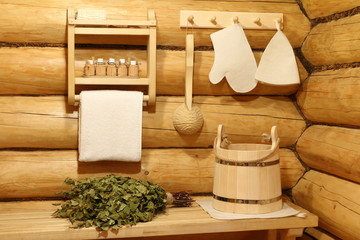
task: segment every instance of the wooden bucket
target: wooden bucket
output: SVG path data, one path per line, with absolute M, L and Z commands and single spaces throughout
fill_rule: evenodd
M 271 138 L 272 144 L 231 144 L 223 133 L 223 126 L 219 124 L 217 137 L 214 144 L 215 158 L 216 156 L 213 195 L 213 205 L 214 209 L 225 212 L 248 214 L 255 214 L 266 213 L 280 210 L 282 207 L 280 169 L 279 164 L 279 140 L 277 132 L 277 127 L 273 126 L 271 130 Z

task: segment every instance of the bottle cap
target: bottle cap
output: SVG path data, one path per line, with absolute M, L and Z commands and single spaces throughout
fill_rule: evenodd
M 94 62 L 91 58 L 90 60 L 87 60 L 88 64 L 94 64 Z
M 115 63 L 115 59 L 113 58 L 109 58 L 109 63 Z
M 130 65 L 136 65 L 136 61 L 135 60 L 131 60 L 133 61 L 130 61 Z
M 97 63 L 104 63 L 103 58 L 98 58 L 97 61 Z
M 121 59 L 119 60 L 120 64 L 125 64 L 126 63 L 125 59 Z

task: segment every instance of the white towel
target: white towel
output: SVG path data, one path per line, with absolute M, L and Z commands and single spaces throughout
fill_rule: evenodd
M 127 161 L 141 161 L 142 119 L 143 93 L 134 91 L 123 91 L 105 90 L 103 91 L 82 91 L 80 95 L 79 120 L 79 161 L 99 161 L 104 160 Z

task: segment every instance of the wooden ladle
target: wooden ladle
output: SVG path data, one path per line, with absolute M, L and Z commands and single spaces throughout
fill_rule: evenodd
M 204 120 L 203 121 L 203 116 L 199 107 L 192 105 L 193 80 L 194 64 L 194 38 L 193 34 L 186 34 L 186 53 L 185 66 L 186 70 L 185 81 L 185 103 L 178 107 L 175 111 L 173 117 L 173 124 L 176 130 L 180 133 L 189 135 L 198 132 L 201 128 L 203 124 Z

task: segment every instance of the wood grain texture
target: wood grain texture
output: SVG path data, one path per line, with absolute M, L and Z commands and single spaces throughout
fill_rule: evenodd
M 129 176 L 138 179 L 144 179 L 159 184 L 168 191 L 173 192 L 180 191 L 203 192 L 212 192 L 215 160 L 213 149 L 144 149 L 142 152 L 142 158 L 141 163 L 129 163 L 109 161 L 87 163 L 77 162 L 78 152 L 74 150 L 48 151 L 0 151 L 0 199 L 17 198 L 53 197 L 57 191 L 64 189 L 63 181 L 67 177 L 78 179 L 94 176 L 101 176 L 111 173 L 124 176 Z M 283 189 L 287 189 L 293 187 L 304 173 L 304 169 L 299 161 L 291 150 L 281 148 L 280 153 L 281 184 Z
M 329 236 L 331 235 L 320 228 L 306 228 L 305 233 L 315 238 L 315 239 L 326 240 L 337 240 L 337 238 L 333 236 Z
M 296 186 L 293 188 L 292 193 L 296 203 L 301 206 L 310 211 L 319 217 L 319 226 L 329 232 L 342 239 L 353 240 L 358 240 L 360 235 L 360 221 L 358 221 L 360 217 L 360 185 L 349 181 L 343 180 L 339 178 L 312 170 L 306 173 Z
M 359 94 L 360 88 L 360 67 L 355 68 L 350 68 L 335 70 L 331 70 L 320 72 L 314 72 L 303 84 L 300 88 L 297 94 L 297 101 L 299 106 L 305 117 L 314 122 L 330 123 L 335 124 L 345 124 L 349 125 L 360 126 L 360 98 Z
M 293 47 L 300 47 L 303 41 L 310 29 L 310 24 L 307 18 L 303 15 L 296 2 L 278 1 L 210 1 L 192 1 L 188 0 L 174 1 L 170 4 L 165 0 L 148 1 L 144 0 L 134 1 L 115 1 L 110 2 L 104 0 L 91 2 L 83 0 L 71 1 L 43 0 L 34 2 L 30 0 L 25 0 L 17 1 L 15 5 L 13 1 L 3 0 L 1 6 L 3 14 L 0 17 L 0 21 L 3 25 L 0 29 L 0 41 L 13 42 L 66 43 L 65 39 L 66 9 L 69 7 L 76 8 L 80 7 L 105 9 L 111 19 L 141 19 L 146 18 L 147 7 L 155 9 L 157 20 L 158 37 L 157 44 L 160 45 L 181 46 L 185 46 L 185 29 L 180 29 L 179 24 L 179 10 L 225 11 L 254 12 L 277 12 L 284 13 L 285 21 L 285 27 L 284 31 L 290 40 Z M 275 31 L 264 31 L 250 30 L 246 32 L 250 43 L 253 48 L 265 48 Z M 116 42 L 125 43 L 130 41 L 133 44 L 144 44 L 144 38 L 133 38 L 99 37 L 89 41 L 102 43 L 107 42 L 112 43 Z M 194 30 L 196 46 L 211 46 L 209 34 L 217 30 Z M 77 39 L 78 42 L 89 42 L 88 36 L 84 36 Z
M 199 133 L 192 135 L 179 135 L 173 126 L 172 116 L 176 108 L 183 103 L 183 97 L 158 97 L 155 113 L 143 111 L 143 147 L 211 147 L 217 132 L 217 128 L 220 123 L 225 125 L 233 142 L 261 142 L 261 133 L 268 133 L 273 125 L 278 125 L 281 147 L 289 146 L 295 143 L 305 127 L 305 123 L 291 100 L 286 97 L 256 97 L 252 96 L 234 97 L 212 97 L 194 97 L 193 101 L 194 105 L 198 105 L 204 117 L 204 125 Z M 71 112 L 75 109 L 67 108 L 65 97 L 59 96 L 35 97 L 9 96 L 2 96 L 0 100 L 0 148 L 64 148 L 73 149 L 77 148 L 78 123 L 77 112 Z
M 151 222 L 144 223 L 140 223 L 135 226 L 124 228 L 119 230 L 99 232 L 94 228 L 73 229 L 67 219 L 52 218 L 51 214 L 57 207 L 52 205 L 52 201 L 29 201 L 27 202 L 6 202 L 0 203 L 0 225 L 2 230 L 0 233 L 0 238 L 5 239 L 18 240 L 22 239 L 35 240 L 65 240 L 110 238 L 109 239 L 121 238 L 158 236 L 194 234 L 232 232 L 247 231 L 254 231 L 272 229 L 279 229 L 300 228 L 316 226 L 318 220 L 316 216 L 297 206 L 288 201 L 290 206 L 300 211 L 304 211 L 308 214 L 308 218 L 302 219 L 294 216 L 282 218 L 264 219 L 253 219 L 228 221 L 213 219 L 199 206 L 195 202 L 193 207 L 185 208 L 167 208 L 165 213 L 157 215 Z M 38 223 L 34 225 L 34 220 Z M 219 238 L 225 237 L 225 234 Z M 253 239 L 252 237 L 247 239 Z
M 352 129 L 337 127 L 315 125 L 306 129 L 306 130 L 302 135 L 297 143 L 296 148 L 302 160 L 310 167 L 326 172 L 360 183 L 360 129 Z
M 305 40 L 301 49 L 306 59 L 314 65 L 326 65 L 342 63 L 360 62 L 360 31 L 358 31 L 360 27 L 360 14 L 358 14 L 353 16 L 344 18 L 336 21 L 333 21 L 316 25 L 311 31 Z
M 347 1 L 339 0 L 329 0 L 325 1 L 311 0 L 301 0 L 301 2 L 308 16 L 312 19 L 320 17 L 324 17 L 330 15 L 340 12 L 346 11 L 359 6 L 360 5 L 358 0 L 345 0 Z
M 41 48 L 28 47 L 24 48 L 0 48 L 0 81 L 2 85 L 0 91 L 0 95 L 19 94 L 43 95 L 52 94 L 67 94 L 66 75 L 66 49 L 62 48 Z M 185 51 L 157 50 L 157 95 L 184 95 L 185 61 Z M 194 86 L 194 94 L 199 95 L 233 95 L 237 93 L 232 90 L 225 79 L 220 83 L 215 85 L 210 83 L 208 76 L 214 61 L 214 51 L 195 51 Z M 140 70 L 140 74 L 143 78 L 147 75 L 146 52 L 139 50 L 97 49 L 78 49 L 76 52 L 76 77 L 82 76 L 85 61 L 93 56 L 106 58 L 113 57 L 117 59 L 121 57 L 135 59 L 141 61 Z M 300 85 L 278 86 L 267 85 L 259 83 L 257 87 L 247 94 L 252 95 L 289 95 L 295 93 Z M 297 59 L 301 80 L 307 79 L 308 74 L 301 62 Z M 260 51 L 255 51 L 254 54 L 258 62 L 262 54 Z

